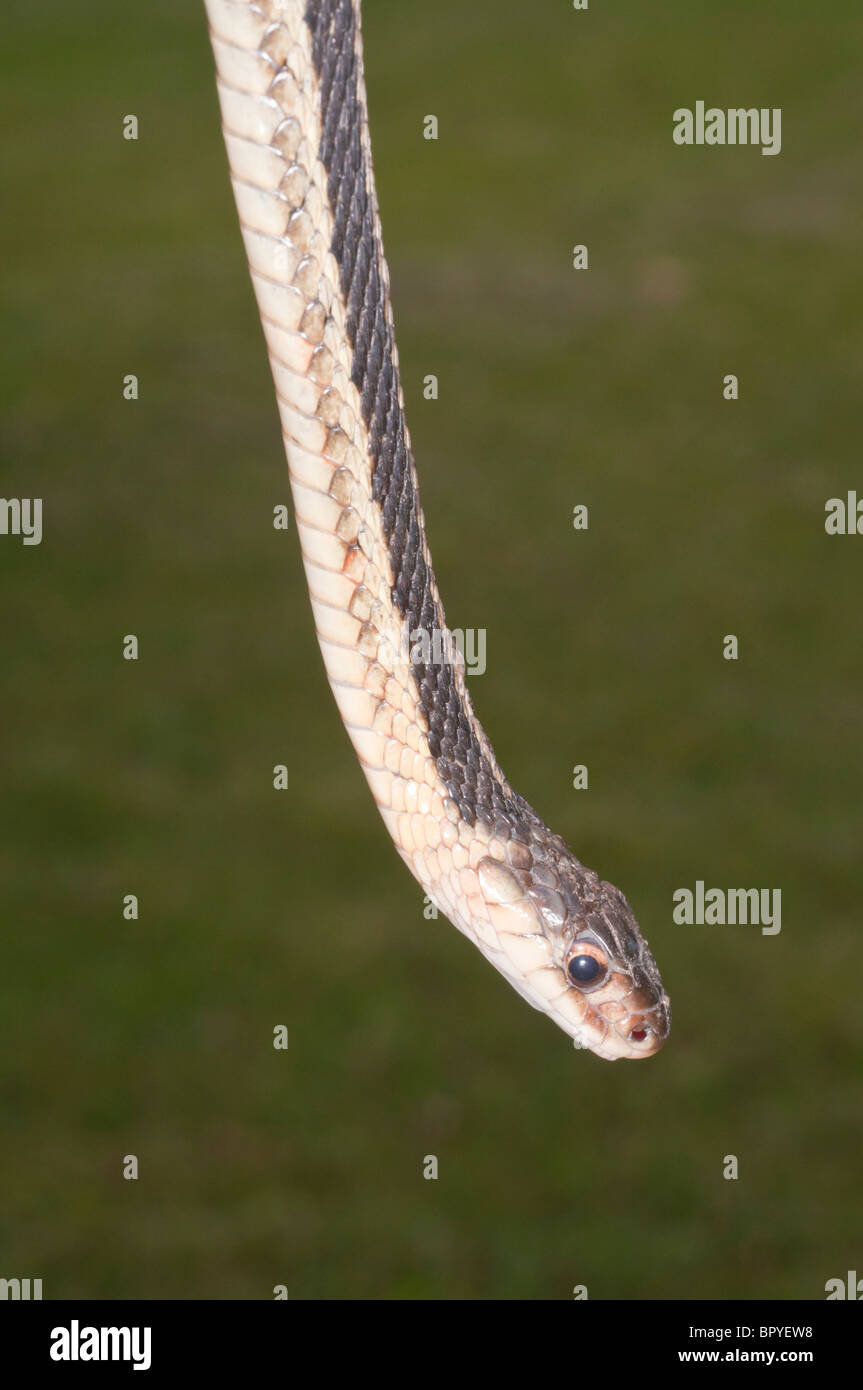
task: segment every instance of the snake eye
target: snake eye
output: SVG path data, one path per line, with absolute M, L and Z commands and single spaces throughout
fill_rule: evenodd
M 608 967 L 606 959 L 597 947 L 583 943 L 577 943 L 567 963 L 567 972 L 571 983 L 584 990 L 594 987 L 603 981 L 607 973 Z

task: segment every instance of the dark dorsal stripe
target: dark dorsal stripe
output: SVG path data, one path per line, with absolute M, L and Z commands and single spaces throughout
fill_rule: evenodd
M 340 270 L 340 285 L 347 307 L 347 332 L 353 353 L 352 379 L 360 394 L 363 419 L 369 431 L 374 499 L 379 503 L 394 576 L 393 601 L 411 631 L 441 632 L 445 620 L 432 590 L 431 575 L 421 548 L 422 516 L 411 453 L 407 440 L 393 336 L 386 309 L 384 264 L 375 233 L 372 174 L 367 165 L 361 139 L 363 114 L 356 49 L 356 21 L 353 0 L 310 0 L 304 16 L 312 34 L 312 57 L 321 86 L 322 135 L 319 156 L 328 176 L 328 197 L 334 220 L 332 250 Z M 420 705 L 429 722 L 429 746 L 440 775 L 469 825 L 481 819 L 507 839 L 513 834 L 528 841 L 539 827 L 548 834 L 528 804 L 510 789 L 482 748 L 468 697 L 460 695 L 450 664 L 415 664 Z

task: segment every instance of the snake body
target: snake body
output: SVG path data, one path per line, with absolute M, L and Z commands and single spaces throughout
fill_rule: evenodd
M 670 1010 L 655 963 L 623 893 L 583 866 L 507 781 L 473 709 L 458 645 L 451 642 L 431 563 L 404 408 L 369 141 L 358 0 L 206 0 L 224 134 L 238 214 L 269 353 L 287 455 L 296 521 L 317 633 L 334 698 L 381 814 L 399 853 L 430 899 L 534 1007 L 548 1014 L 575 1042 L 604 1058 L 645 1057 L 659 1049 L 668 1034 Z

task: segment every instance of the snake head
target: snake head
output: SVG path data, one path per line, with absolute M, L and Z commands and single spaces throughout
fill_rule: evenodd
M 581 865 L 559 841 L 556 854 L 529 861 L 526 853 L 516 857 L 518 868 L 488 856 L 478 864 L 478 877 L 487 914 L 497 938 L 494 962 L 531 1005 L 545 1012 L 570 1034 L 576 1047 L 586 1048 L 605 1059 L 640 1059 L 656 1054 L 667 1038 L 670 1025 L 670 1004 L 655 963 L 624 894 Z
M 640 1059 L 654 1054 L 662 1047 L 670 1030 L 670 1003 L 652 955 L 624 895 L 611 884 L 601 882 L 599 898 L 591 911 L 567 915 L 561 964 L 571 987 L 584 1000 L 584 1020 L 593 1040 L 585 1044 L 602 1057 Z

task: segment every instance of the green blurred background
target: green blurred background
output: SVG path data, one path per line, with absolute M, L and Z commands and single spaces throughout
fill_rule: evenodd
M 409 419 L 438 579 L 451 625 L 488 629 L 488 670 L 471 688 L 507 775 L 584 860 L 626 891 L 657 955 L 675 1012 L 669 1045 L 646 1065 L 611 1065 L 570 1048 L 444 920 L 425 922 L 421 898 L 380 824 L 323 678 L 295 537 L 270 526 L 289 489 L 266 360 L 229 188 L 201 5 L 11 0 L 3 20 L 3 495 L 44 497 L 43 545 L 1 538 L 3 673 L 0 1276 L 42 1277 L 45 1297 L 269 1298 L 279 1282 L 296 1298 L 564 1298 L 586 1283 L 591 1298 L 823 1298 L 825 1280 L 863 1267 L 861 1192 L 861 622 L 863 539 L 824 535 L 825 499 L 860 489 L 862 9 L 856 4 L 621 0 L 575 14 L 567 0 L 366 0 L 365 37 L 373 138 Z M 783 108 L 783 152 L 674 146 L 671 113 L 698 101 Z M 672 892 L 695 884 L 781 888 L 783 932 L 672 924 Z M 590 271 L 570 269 L 575 242 L 589 244 Z M 571 789 L 573 763 L 589 765 L 590 791 Z M 121 660 L 123 634 L 139 635 L 140 661 Z M 273 791 L 272 766 L 289 765 L 290 791 Z M 740 375 L 740 401 L 721 399 L 727 372 Z M 138 143 L 120 138 L 125 113 L 139 116 Z M 420 138 L 426 113 L 440 117 L 438 143 Z M 591 508 L 587 534 L 570 526 L 577 502 Z M 124 894 L 139 894 L 140 920 L 123 921 Z M 122 377 L 139 375 L 140 400 L 123 401 Z M 139 1156 L 140 1180 L 122 1180 L 124 1154 Z M 722 1180 L 724 1155 L 739 1156 L 739 1181 Z M 727 632 L 741 641 L 736 664 L 720 655 Z M 440 400 L 422 398 L 427 372 L 439 374 Z M 273 1051 L 272 1029 L 289 1027 L 289 1051 Z M 441 1177 L 424 1181 L 421 1160 L 434 1153 Z

